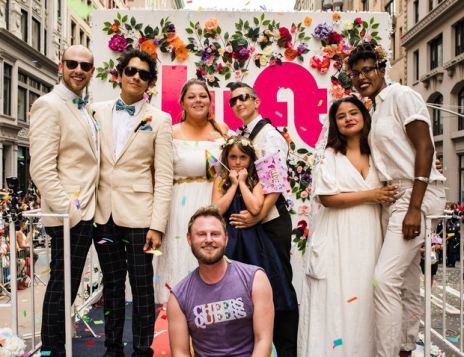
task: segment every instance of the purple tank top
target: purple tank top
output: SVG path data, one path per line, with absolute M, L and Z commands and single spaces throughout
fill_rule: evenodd
M 251 356 L 254 346 L 253 319 L 252 286 L 256 270 L 263 270 L 258 267 L 241 263 L 236 261 L 229 261 L 225 276 L 216 284 L 206 284 L 199 275 L 198 268 L 181 281 L 171 292 L 176 296 L 181 309 L 187 318 L 189 331 L 196 357 L 226 356 L 245 357 Z

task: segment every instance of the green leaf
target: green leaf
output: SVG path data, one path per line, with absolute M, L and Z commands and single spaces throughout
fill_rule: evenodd
M 160 21 L 160 26 L 163 27 L 164 25 L 164 23 L 165 21 L 163 17 Z
M 126 22 L 128 18 L 128 15 L 124 15 L 121 20 L 121 22 Z
M 372 16 L 369 21 L 369 24 L 373 25 L 372 24 L 374 23 L 374 19 Z
M 300 39 L 300 40 L 305 38 L 305 34 L 306 33 L 302 32 L 298 35 L 298 39 Z
M 378 25 L 380 24 L 376 23 L 372 25 L 372 29 L 376 29 L 380 26 Z
M 260 18 L 262 22 L 264 19 L 264 13 L 262 13 Z
M 117 19 L 121 19 L 121 15 L 118 11 L 117 15 Z
M 254 17 L 253 20 L 255 25 L 258 25 L 259 23 L 259 19 L 256 17 Z
M 226 32 L 224 34 L 224 39 L 226 42 L 229 38 L 229 34 L 230 33 Z
M 229 72 L 225 74 L 225 80 L 229 80 L 231 76 L 231 73 Z
M 189 34 L 193 34 L 193 30 L 190 28 L 186 28 L 185 31 Z
M 114 24 L 115 23 L 118 25 L 120 25 L 120 21 L 119 20 L 115 20 Z
M 220 35 L 222 31 L 220 27 L 218 26 L 216 30 L 216 32 L 219 36 Z
M 136 25 L 136 21 L 135 17 L 131 17 L 130 22 L 131 25 L 134 26 Z
M 132 28 L 129 24 L 125 23 L 127 24 L 124 24 L 125 28 L 126 28 L 126 30 L 130 31 Z
M 378 32 L 372 32 L 371 36 L 372 34 L 372 38 L 373 36 L 374 38 L 378 36 Z
M 247 19 L 244 24 L 244 28 L 247 29 L 250 27 L 249 22 Z
M 270 24 L 270 20 L 264 20 L 262 24 L 265 26 L 269 25 Z
M 104 22 L 104 26 L 107 27 L 111 27 L 112 24 L 109 22 Z
M 362 25 L 363 29 L 367 29 L 368 27 L 368 23 L 365 21 L 363 21 Z
M 144 24 L 140 23 L 136 25 L 135 28 L 137 30 L 141 30 L 141 29 L 143 25 Z

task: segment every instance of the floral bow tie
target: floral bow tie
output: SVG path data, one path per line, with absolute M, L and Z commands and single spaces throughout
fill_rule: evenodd
M 125 110 L 127 111 L 129 115 L 133 116 L 135 113 L 135 106 L 133 105 L 127 105 L 120 99 L 119 98 L 116 102 L 116 110 L 118 111 Z
M 88 104 L 88 96 L 87 96 L 83 98 L 81 98 L 77 97 L 73 98 L 72 102 L 76 105 L 78 109 L 82 109 L 84 107 Z

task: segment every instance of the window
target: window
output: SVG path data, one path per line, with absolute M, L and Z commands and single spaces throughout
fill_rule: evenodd
M 10 4 L 10 0 L 6 0 L 5 9 L 5 17 L 6 25 L 6 29 L 9 29 L 9 12 Z
M 389 13 L 391 17 L 392 16 L 395 15 L 395 0 L 390 0 L 385 7 L 385 11 Z
M 396 36 L 394 31 L 391 35 L 391 43 L 392 59 L 395 60 L 396 60 Z
M 414 10 L 414 23 L 420 22 L 419 21 L 419 1 L 417 0 L 415 0 L 413 4 Z
M 431 70 L 438 67 L 442 65 L 443 61 L 443 51 L 442 34 L 436 37 L 436 38 L 429 42 L 430 56 L 430 68 Z
M 78 42 L 82 45 L 85 45 L 85 34 L 83 30 L 80 30 L 79 34 L 80 42 Z
M 413 63 L 414 69 L 413 67 L 414 73 L 414 81 L 418 81 L 419 79 L 419 58 L 419 50 L 417 50 L 413 52 Z
M 11 115 L 11 93 L 12 87 L 11 89 L 12 79 L 12 66 L 6 63 L 4 63 L 3 68 L 3 76 L 4 74 L 3 81 L 3 114 L 6 115 Z
M 457 56 L 462 53 L 464 52 L 464 20 L 462 20 L 458 22 L 458 23 L 454 25 L 455 37 L 455 55 Z
M 18 76 L 18 101 L 17 105 L 18 109 L 18 120 L 23 122 L 27 122 L 28 115 L 32 105 L 40 96 L 49 92 L 51 87 L 47 84 L 41 82 L 32 77 L 25 73 L 19 71 Z
M 24 10 L 21 10 L 21 37 L 23 41 L 27 42 L 28 40 L 28 25 L 27 27 L 28 21 L 28 12 Z
M 32 21 L 32 47 L 38 51 L 40 51 L 41 33 L 40 34 L 41 30 L 40 22 L 36 19 L 33 16 Z
M 457 101 L 458 109 L 457 112 L 464 115 L 464 85 L 460 90 L 458 94 Z M 458 117 L 458 130 L 464 130 L 464 117 Z
M 464 201 L 464 159 L 464 155 L 460 154 L 462 155 L 459 155 L 459 165 L 460 181 L 460 185 L 459 183 L 460 189 L 460 197 L 459 201 L 462 202 Z
M 363 0 L 362 3 L 362 10 L 365 11 L 369 11 L 369 1 L 367 0 Z
M 432 116 L 433 134 L 434 136 L 443 134 L 443 124 L 442 111 L 438 109 L 432 109 Z M 440 93 L 435 99 L 433 102 L 434 106 L 441 107 L 443 103 L 443 97 Z
M 433 4 L 433 0 L 429 0 L 428 4 L 428 8 L 430 12 L 433 8 L 435 6 Z
M 76 25 L 73 20 L 72 22 L 71 20 L 71 44 L 74 45 L 76 44 Z
M 47 55 L 48 54 L 47 41 L 47 31 L 48 30 L 44 29 L 44 55 Z

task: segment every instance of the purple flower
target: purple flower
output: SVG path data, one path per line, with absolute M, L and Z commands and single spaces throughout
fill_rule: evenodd
M 201 61 L 203 62 L 207 61 L 210 57 L 211 55 L 211 53 L 205 50 L 206 51 L 202 51 Z
M 241 46 L 238 52 L 233 53 L 233 58 L 234 58 L 239 61 L 243 60 L 247 60 L 249 57 L 249 51 L 247 47 Z
M 108 45 L 111 50 L 118 52 L 124 52 L 124 51 L 127 46 L 127 41 L 123 36 L 115 34 L 109 41 Z
M 298 54 L 302 54 L 305 50 L 305 48 L 306 48 L 304 44 L 300 44 L 297 48 L 297 50 Z
M 173 32 L 177 31 L 175 29 L 175 25 L 171 23 L 171 24 L 168 25 L 167 32 Z
M 333 28 L 329 25 L 326 24 L 328 23 L 323 23 L 318 25 L 317 25 L 315 29 L 313 34 L 315 38 L 317 38 L 323 41 L 327 41 L 327 40 L 329 36 L 333 31 Z

